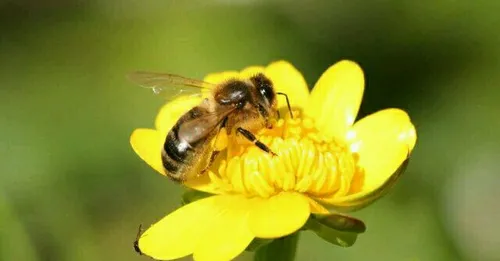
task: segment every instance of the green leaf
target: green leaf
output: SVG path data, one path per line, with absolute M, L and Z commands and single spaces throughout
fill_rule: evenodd
M 200 199 L 208 197 L 214 195 L 212 194 L 195 190 L 191 189 L 188 189 L 183 193 L 182 198 L 182 202 L 181 200 L 182 205 L 185 205 L 191 203 Z
M 360 233 L 364 233 L 366 231 L 366 227 L 364 223 L 360 220 L 352 217 L 340 214 L 331 214 L 327 215 L 316 215 L 310 216 L 320 223 L 333 229 L 344 232 Z
M 328 215 L 331 217 L 325 217 L 318 218 L 313 215 L 307 220 L 306 227 L 311 230 L 324 240 L 333 244 L 343 247 L 347 247 L 351 246 L 355 243 L 358 234 L 363 232 L 353 232 L 356 231 L 364 231 L 365 229 L 364 224 L 360 225 L 361 220 L 346 218 L 346 216 L 339 215 L 333 214 L 335 215 Z
M 272 240 L 271 242 L 260 247 L 255 251 L 254 257 L 254 261 L 291 261 L 295 260 L 295 256 L 299 237 L 299 231 L 290 235 Z

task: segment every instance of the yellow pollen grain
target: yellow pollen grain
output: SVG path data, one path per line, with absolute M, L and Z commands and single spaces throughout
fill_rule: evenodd
M 238 142 L 233 134 L 228 136 L 227 154 L 218 167 L 218 173 L 211 173 L 210 178 L 216 186 L 221 186 L 220 190 L 230 193 L 238 193 L 253 197 L 267 198 L 283 191 L 294 191 L 316 197 L 331 195 L 340 196 L 348 193 L 356 173 L 357 158 L 348 149 L 348 144 L 342 144 L 331 138 L 327 139 L 316 129 L 314 120 L 309 118 L 302 118 L 299 111 L 294 111 L 294 119 L 287 118 L 278 120 L 274 125 L 273 129 L 262 129 L 257 134 L 258 139 L 268 146 L 277 156 L 272 155 L 261 150 L 249 142 Z

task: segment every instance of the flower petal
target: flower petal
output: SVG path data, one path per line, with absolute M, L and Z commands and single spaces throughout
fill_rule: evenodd
M 202 175 L 197 176 L 199 177 L 195 177 L 184 182 L 183 185 L 189 188 L 196 190 L 213 194 L 220 194 L 223 192 L 222 188 L 215 183 L 210 179 L 210 175 L 209 173 L 205 173 Z M 208 171 L 211 172 L 211 170 Z
M 361 103 L 364 90 L 364 77 L 362 69 L 355 63 L 351 61 L 344 60 L 335 64 L 325 71 L 316 84 L 311 93 L 305 113 L 314 119 L 317 129 L 322 131 L 327 137 L 334 137 L 340 140 L 345 140 L 345 134 L 354 122 L 358 112 Z
M 219 84 L 225 81 L 232 79 L 238 79 L 239 77 L 239 72 L 235 71 L 224 71 L 226 72 L 211 73 L 204 77 L 203 81 L 214 84 Z
M 240 72 L 239 77 L 242 79 L 248 79 L 260 73 L 264 73 L 265 69 L 263 66 L 251 66 L 245 68 Z
M 407 158 L 391 176 L 381 185 L 377 189 L 370 191 L 360 191 L 350 195 L 339 198 L 325 198 L 319 199 L 330 205 L 329 207 L 336 211 L 345 213 L 358 210 L 363 208 L 371 204 L 386 194 L 390 189 L 397 181 L 402 174 L 404 173 L 409 162 L 409 158 Z
M 310 213 L 309 202 L 306 197 L 298 193 L 288 192 L 283 192 L 279 194 L 266 199 L 259 199 L 251 211 L 249 217 L 249 225 L 251 230 L 255 237 L 264 238 L 276 238 L 288 235 L 298 230 L 304 225 L 308 218 Z
M 200 104 L 203 96 L 194 95 L 192 96 L 180 96 L 164 105 L 160 110 L 156 118 L 155 123 L 156 129 L 160 131 L 165 137 L 169 130 L 172 128 L 182 115 L 192 108 Z
M 216 218 L 222 214 L 226 209 L 227 205 L 224 204 L 225 200 L 223 196 L 214 196 L 199 200 L 178 209 L 165 217 L 153 225 L 142 234 L 138 241 L 138 245 L 142 253 L 155 259 L 164 260 L 170 260 L 180 258 L 192 254 L 200 239 L 199 235 L 209 228 Z
M 361 184 L 355 184 L 358 189 L 347 196 L 343 197 L 322 199 L 335 206 L 336 205 L 349 206 L 355 204 L 361 204 L 364 198 L 371 195 L 374 191 L 379 190 L 382 186 L 391 185 L 395 182 L 387 182 L 392 176 L 401 174 L 400 168 L 415 145 L 416 141 L 416 131 L 407 114 L 403 111 L 399 109 L 386 109 L 370 115 L 357 122 L 349 132 L 347 136 L 351 145 L 350 150 L 359 155 L 359 160 L 358 165 L 362 168 L 364 172 L 362 176 L 353 181 Z
M 362 119 L 355 124 L 349 133 L 351 146 L 351 151 L 359 153 L 359 164 L 365 171 L 364 183 L 360 190 L 364 191 L 370 191 L 377 188 L 394 173 L 402 163 L 408 156 L 416 142 L 416 131 L 407 113 L 399 109 L 385 109 L 372 114 Z
M 330 212 L 329 210 L 315 200 L 311 198 L 308 197 L 309 204 L 310 208 L 310 212 L 314 214 L 329 214 Z
M 254 237 L 248 226 L 248 214 L 252 206 L 252 201 L 241 196 L 226 196 L 223 203 L 226 210 L 218 215 L 212 224 L 207 228 L 203 234 L 199 234 L 200 240 L 194 250 L 193 259 L 197 261 L 224 261 L 233 259 L 245 250 L 247 246 L 251 243 Z
M 266 67 L 265 71 L 265 75 L 269 77 L 272 81 L 277 92 L 281 92 L 287 95 L 292 106 L 295 107 L 304 108 L 307 102 L 307 99 L 309 95 L 309 91 L 305 80 L 303 76 L 294 66 L 289 63 L 285 61 L 278 61 L 272 63 Z M 278 107 L 286 107 L 286 101 L 284 97 L 278 98 Z
M 130 142 L 133 149 L 139 157 L 143 160 L 154 169 L 163 175 L 167 175 L 161 161 L 161 152 L 165 136 L 160 134 L 158 131 L 151 129 L 135 129 L 130 138 Z

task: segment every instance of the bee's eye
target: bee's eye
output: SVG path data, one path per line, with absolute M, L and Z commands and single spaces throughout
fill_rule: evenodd
M 272 98 L 273 94 L 270 86 L 264 85 L 263 87 L 259 88 L 259 91 L 263 97 L 269 101 L 271 101 L 273 97 Z
M 262 99 L 265 100 L 267 105 L 273 104 L 274 103 L 275 95 L 273 87 L 271 80 L 267 78 L 264 74 L 261 73 L 256 75 L 250 79 L 260 94 Z
M 267 88 L 266 88 L 263 87 L 259 88 L 259 90 L 262 96 L 266 97 L 268 96 L 268 92 Z

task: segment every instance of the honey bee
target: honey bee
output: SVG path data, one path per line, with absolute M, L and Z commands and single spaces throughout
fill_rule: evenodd
M 128 75 L 131 80 L 144 87 L 151 88 L 156 94 L 165 93 L 171 95 L 177 93 L 187 93 L 193 89 L 197 90 L 197 94 L 201 95 L 202 90 L 208 90 L 209 95 L 201 101 L 199 105 L 191 109 L 179 118 L 166 136 L 161 154 L 162 163 L 168 177 L 177 182 L 183 182 L 204 173 L 214 160 L 218 153 L 214 148 L 213 141 L 221 129 L 225 128 L 228 134 L 235 132 L 248 140 L 265 152 L 275 156 L 276 154 L 256 137 L 251 130 L 255 131 L 264 128 L 272 128 L 272 119 L 279 118 L 279 112 L 277 108 L 277 95 L 283 95 L 286 99 L 290 114 L 293 118 L 288 97 L 285 93 L 276 92 L 271 80 L 261 73 L 243 80 L 237 79 L 231 79 L 219 84 L 213 84 L 172 74 L 145 72 L 138 71 Z

